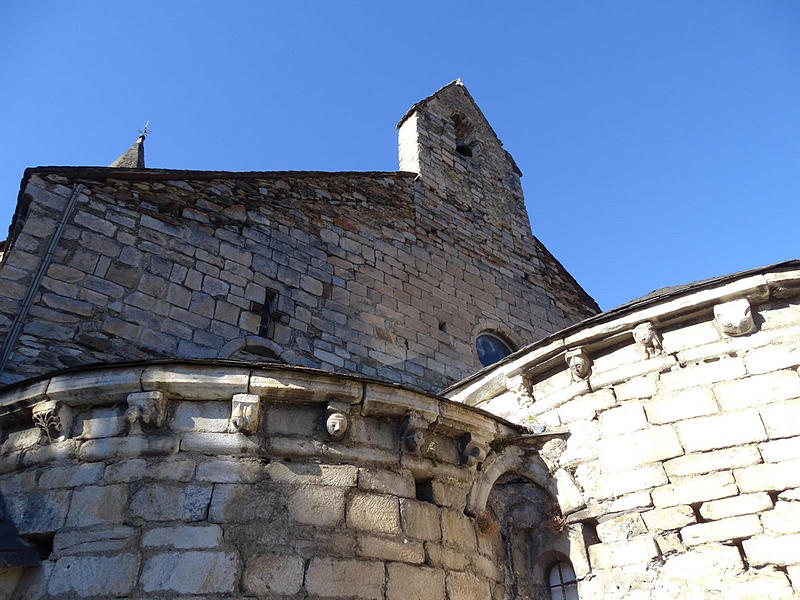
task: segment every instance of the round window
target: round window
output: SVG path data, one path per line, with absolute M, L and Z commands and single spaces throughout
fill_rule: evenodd
M 510 345 L 498 336 L 488 333 L 481 333 L 476 340 L 476 347 L 479 360 L 483 366 L 488 366 L 499 361 L 513 352 L 513 350 Z

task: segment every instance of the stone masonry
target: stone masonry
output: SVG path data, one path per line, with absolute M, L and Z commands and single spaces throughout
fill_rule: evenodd
M 285 363 L 365 375 L 433 391 L 480 369 L 474 341 L 481 332 L 493 332 L 515 348 L 598 312 L 598 307 L 531 234 L 516 167 L 463 86 L 455 82 L 413 107 L 400 126 L 401 173 L 233 173 L 111 168 L 39 168 L 26 170 L 0 273 L 0 335 L 5 338 L 7 361 L 0 378 L 5 384 L 75 365 L 155 358 L 242 358 Z

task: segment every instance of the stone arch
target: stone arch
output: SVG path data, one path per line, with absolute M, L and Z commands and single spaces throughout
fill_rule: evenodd
M 287 362 L 283 348 L 278 344 L 270 339 L 258 336 L 245 336 L 247 337 L 237 338 L 229 341 L 221 348 L 218 354 L 218 358 L 243 358 L 247 359 L 256 358 L 262 358 L 269 362 L 276 362 L 285 363 Z
M 470 334 L 470 342 L 475 360 L 479 360 L 476 344 L 478 336 L 483 333 L 487 333 L 498 337 L 508 345 L 513 352 L 519 349 L 520 345 L 519 341 L 508 326 L 497 318 L 489 317 L 482 317 L 473 327 Z

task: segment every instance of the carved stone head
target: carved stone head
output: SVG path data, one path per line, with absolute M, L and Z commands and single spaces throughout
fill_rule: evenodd
M 327 430 L 330 436 L 335 439 L 339 439 L 344 436 L 348 426 L 348 420 L 346 414 L 339 412 L 333 412 L 327 417 L 326 426 Z
M 582 348 L 575 348 L 566 352 L 565 359 L 567 363 L 574 380 L 577 381 L 586 379 L 589 375 L 591 371 L 591 360 Z
M 230 427 L 231 431 L 237 431 L 245 433 L 254 433 L 258 430 L 260 407 L 260 396 L 252 394 L 235 394 L 232 399 L 232 403 Z
M 746 297 L 714 306 L 714 312 L 715 320 L 720 330 L 725 334 L 731 336 L 739 336 L 746 335 L 754 331 L 756 328 L 752 315 L 750 304 Z
M 652 322 L 645 322 L 636 326 L 633 331 L 634 340 L 640 347 L 644 349 L 645 357 L 649 358 L 663 353 L 661 342 L 658 334 Z

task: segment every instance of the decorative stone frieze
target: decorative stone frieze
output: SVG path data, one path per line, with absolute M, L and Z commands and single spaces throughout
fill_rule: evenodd
M 734 337 L 746 335 L 753 332 L 756 328 L 753 318 L 750 303 L 746 298 L 740 299 L 720 304 L 714 306 L 714 315 L 715 321 L 721 332 L 726 335 Z
M 652 322 L 645 322 L 636 326 L 633 330 L 633 337 L 638 346 L 642 349 L 646 358 L 651 358 L 663 354 L 663 349 L 659 335 Z
M 260 396 L 253 394 L 235 394 L 232 398 L 231 416 L 229 428 L 229 432 L 240 432 L 248 434 L 253 434 L 258 430 L 260 419 Z
M 71 410 L 58 401 L 54 400 L 48 400 L 34 406 L 32 410 L 32 418 L 35 425 L 42 431 L 48 442 L 60 441 L 66 438 L 71 422 Z
M 127 396 L 128 408 L 125 413 L 127 418 L 130 423 L 130 433 L 138 434 L 142 432 L 142 425 L 155 428 L 159 428 L 163 425 L 166 415 L 166 399 L 163 392 L 155 391 L 143 392 L 132 393 Z
M 566 351 L 565 358 L 574 382 L 581 381 L 587 379 L 591 372 L 591 359 L 582 347 L 571 349 Z
M 349 426 L 348 414 L 350 409 L 350 404 L 336 400 L 328 402 L 327 409 L 326 429 L 330 437 L 335 440 L 339 440 L 343 438 Z

